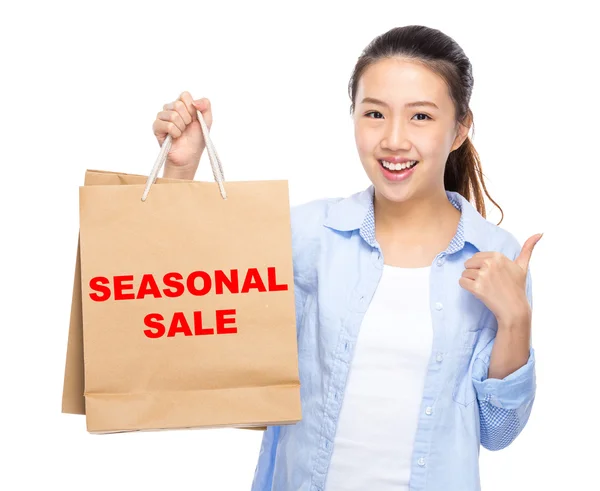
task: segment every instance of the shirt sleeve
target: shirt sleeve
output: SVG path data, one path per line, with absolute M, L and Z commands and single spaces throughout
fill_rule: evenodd
M 479 406 L 480 420 L 480 436 L 481 444 L 489 450 L 500 450 L 512 443 L 521 432 L 529 419 L 536 392 L 535 351 L 531 344 L 527 363 L 502 379 L 491 379 L 487 376 L 490 363 L 490 358 L 496 336 L 492 339 L 476 357 L 474 364 L 472 378 Z M 526 286 L 527 298 L 532 308 L 532 302 L 531 275 L 528 269 Z
M 264 432 L 259 453 L 258 461 L 255 470 L 251 491 L 272 491 L 273 477 L 275 458 L 280 430 L 280 426 L 268 426 Z
M 291 223 L 292 247 L 294 278 L 294 285 L 297 341 L 299 343 L 300 332 L 305 303 L 308 297 L 305 286 L 307 281 L 307 262 L 305 258 L 305 230 L 307 221 L 305 217 L 307 207 L 315 207 L 314 202 L 307 205 L 293 206 L 290 211 Z M 258 460 L 254 474 L 251 491 L 272 491 L 276 456 L 281 426 L 268 426 L 264 432 L 260 448 Z

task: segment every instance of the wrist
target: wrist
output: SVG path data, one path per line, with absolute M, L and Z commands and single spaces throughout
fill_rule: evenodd
M 509 330 L 522 329 L 526 326 L 531 326 L 532 316 L 532 311 L 528 303 L 527 305 L 521 308 L 516 309 L 509 315 L 503 318 L 498 318 L 498 325 L 499 329 Z
M 195 174 L 198 167 L 198 163 L 191 164 L 177 165 L 171 163 L 167 160 L 165 163 L 163 173 L 163 178 L 169 178 L 185 180 L 193 180 Z

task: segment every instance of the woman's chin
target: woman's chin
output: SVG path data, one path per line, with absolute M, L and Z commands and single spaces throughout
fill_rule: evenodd
M 413 193 L 413 186 L 407 183 L 399 182 L 390 182 L 383 178 L 379 177 L 378 179 L 371 179 L 377 194 L 389 201 L 396 202 L 402 202 L 408 200 Z
M 388 189 L 384 186 L 383 188 L 376 189 L 379 195 L 386 200 L 391 202 L 398 203 L 404 202 L 410 199 L 411 194 L 408 189 L 400 190 L 402 189 Z

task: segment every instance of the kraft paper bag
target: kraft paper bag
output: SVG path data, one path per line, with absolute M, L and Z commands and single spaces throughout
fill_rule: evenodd
M 80 194 L 80 224 L 63 392 L 63 413 L 86 414 L 87 430 L 92 433 L 188 428 L 225 427 L 266 430 L 266 425 L 293 424 L 301 420 L 300 386 L 298 370 L 289 198 L 287 181 L 224 182 L 222 168 L 202 115 L 198 113 L 216 183 L 156 178 L 172 144 L 168 135 L 149 177 L 122 173 L 88 170 Z
M 80 234 L 74 284 L 63 397 L 63 412 L 85 413 L 89 433 L 142 430 L 211 427 L 264 428 L 268 425 L 293 424 L 301 419 L 295 319 L 288 188 L 286 181 L 227 182 L 227 200 L 223 200 L 215 183 L 157 179 L 146 201 L 140 201 L 143 189 L 144 176 L 88 170 L 84 186 L 80 187 Z
M 75 271 L 68 337 L 67 353 L 65 367 L 62 402 L 62 413 L 85 415 L 84 380 L 83 339 L 83 330 L 81 306 L 81 283 L 80 242 L 78 237 Z M 88 170 L 85 174 L 84 185 L 133 184 L 143 184 L 146 180 L 146 176 L 97 170 Z M 175 179 L 157 178 L 156 183 L 169 182 L 186 182 Z

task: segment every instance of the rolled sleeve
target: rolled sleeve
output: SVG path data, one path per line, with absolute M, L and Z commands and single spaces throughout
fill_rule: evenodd
M 531 346 L 527 363 L 512 373 L 501 379 L 487 378 L 489 366 L 489 355 L 483 355 L 476 360 L 476 363 L 480 364 L 479 369 L 473 371 L 473 383 L 479 400 L 489 402 L 496 407 L 508 409 L 517 409 L 531 402 L 535 396 L 536 386 L 535 359 L 535 350 Z
M 535 398 L 536 386 L 535 363 L 535 354 L 534 349 L 530 347 L 530 355 L 527 363 L 502 379 L 487 378 L 489 366 L 490 354 L 493 343 L 492 341 L 484 351 L 488 354 L 481 354 L 475 361 L 472 379 L 479 405 L 480 423 L 480 440 L 482 445 L 489 450 L 500 450 L 511 444 L 523 430 L 529 419 Z
M 529 357 L 527 363 L 502 379 L 488 378 L 490 360 L 495 338 L 490 341 L 476 358 L 473 369 L 472 377 L 478 400 L 487 402 L 499 408 L 512 409 L 517 409 L 525 412 L 535 397 L 536 386 L 535 351 L 532 346 L 533 336 L 530 336 L 530 344 Z M 533 309 L 532 282 L 531 272 L 528 267 L 526 278 L 526 296 L 531 308 Z

